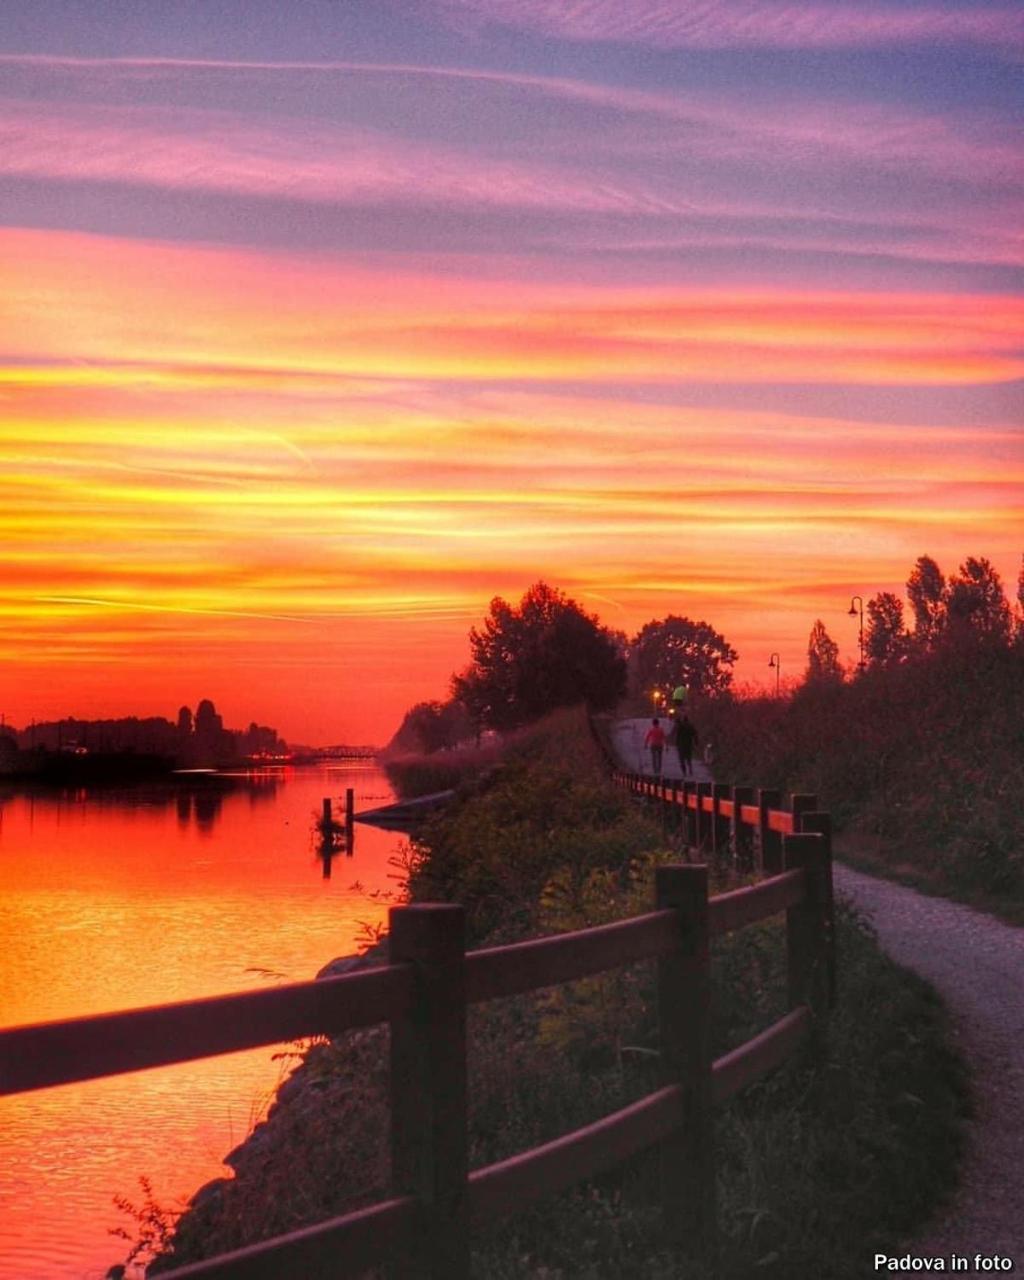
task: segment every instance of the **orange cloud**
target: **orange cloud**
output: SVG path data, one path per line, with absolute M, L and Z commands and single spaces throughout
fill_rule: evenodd
M 1024 306 L 1014 297 L 961 295 L 740 293 L 662 289 L 644 293 L 611 287 L 528 284 L 375 272 L 300 258 L 109 240 L 77 234 L 8 231 L 0 233 L 0 250 L 10 261 L 5 302 L 0 312 L 9 357 L 65 364 L 73 382 L 76 362 L 115 362 L 107 377 L 146 385 L 148 366 L 158 364 L 157 384 L 228 365 L 243 373 L 401 379 L 650 381 L 657 382 L 735 380 L 777 382 L 956 385 L 1010 380 L 1024 375 L 1024 361 L 1018 353 Z M 5 381 L 54 380 L 53 368 L 19 370 L 8 365 Z M 77 374 L 88 384 L 94 373 Z
M 276 721 L 293 738 L 371 737 L 415 699 L 443 694 L 447 675 L 466 660 L 466 634 L 494 594 L 516 595 L 542 575 L 577 594 L 627 632 L 671 610 L 712 620 L 742 652 L 741 674 L 762 680 L 760 649 L 778 650 L 794 672 L 815 615 L 829 616 L 847 653 L 843 618 L 850 594 L 895 588 L 922 551 L 950 570 L 967 554 L 989 554 L 1008 577 L 1017 570 L 1024 476 L 1018 424 L 998 420 L 930 425 L 925 412 L 879 422 L 766 407 L 756 409 L 702 406 L 698 392 L 705 382 L 860 379 L 863 388 L 903 377 L 897 396 L 911 409 L 918 387 L 1006 375 L 1017 367 L 1020 304 L 997 297 L 603 289 L 381 273 L 326 261 L 9 231 L 0 240 L 11 266 L 4 329 L 0 496 L 0 654 L 20 679 L 7 719 L 76 712 L 103 688 L 111 711 L 172 711 L 201 687 L 238 720 Z M 669 389 L 680 404 L 648 399 L 652 382 Z M 182 690 L 169 668 L 191 673 Z

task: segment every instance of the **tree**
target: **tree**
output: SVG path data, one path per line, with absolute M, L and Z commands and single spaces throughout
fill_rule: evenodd
M 928 556 L 920 556 L 916 562 L 907 583 L 907 593 L 914 613 L 915 625 L 913 634 L 915 641 L 924 646 L 932 646 L 943 630 L 946 620 L 946 583 L 937 563 Z
M 1018 577 L 1016 615 L 1016 635 L 1018 642 L 1024 642 L 1024 555 L 1022 555 L 1021 566 Z
M 657 688 L 672 688 L 681 684 L 695 693 L 718 694 L 729 688 L 733 677 L 732 666 L 739 656 L 721 634 L 704 621 L 695 622 L 685 617 L 670 615 L 661 621 L 653 620 L 644 626 L 633 640 L 631 650 L 637 687 L 642 691 Z
M 481 629 L 472 628 L 469 636 L 472 658 L 470 667 L 452 680 L 452 695 L 465 706 L 477 724 L 496 729 L 513 728 L 536 719 L 557 707 L 584 702 L 594 710 L 609 710 L 625 692 L 626 666 L 609 632 L 564 593 L 539 581 L 526 592 L 517 607 L 496 596 Z
M 458 742 L 472 735 L 473 727 L 466 709 L 453 700 L 444 703 L 434 700 L 417 703 L 405 714 L 402 724 L 389 745 L 395 750 L 430 753 L 454 747 Z
M 889 592 L 881 592 L 869 601 L 867 607 L 869 622 L 865 640 L 865 651 L 870 663 L 885 664 L 900 661 L 906 654 L 907 635 L 903 615 L 903 603 L 898 596 Z
M 808 644 L 808 664 L 805 678 L 807 683 L 817 684 L 841 681 L 844 675 L 839 660 L 839 649 L 837 644 L 829 635 L 820 618 L 815 623 L 810 633 Z
M 950 578 L 947 593 L 948 624 L 953 636 L 958 639 L 968 638 L 1007 644 L 1011 633 L 1012 614 L 1004 592 L 1000 575 L 986 558 L 969 557 L 960 567 L 959 573 Z

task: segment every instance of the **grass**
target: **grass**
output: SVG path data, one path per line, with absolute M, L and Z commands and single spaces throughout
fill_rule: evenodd
M 380 762 L 397 794 L 404 800 L 441 791 L 458 788 L 474 780 L 495 766 L 501 757 L 501 747 L 495 743 L 485 743 L 479 747 L 462 746 L 449 751 L 440 751 L 428 754 L 408 754 L 382 757 Z
M 866 1274 L 872 1252 L 892 1249 L 953 1186 L 966 1104 L 964 1069 L 948 1047 L 944 1012 L 926 986 L 884 960 L 861 921 L 842 911 L 839 921 L 841 995 L 823 1047 L 748 1090 L 716 1116 L 722 1280 L 823 1275 L 842 1280 Z M 410 864 L 412 892 L 465 901 L 474 945 L 594 924 L 648 910 L 657 863 L 673 857 L 662 832 L 632 800 L 603 781 L 599 755 L 580 716 L 566 715 L 515 741 L 503 764 L 481 780 L 463 779 L 460 803 L 433 824 Z M 470 1167 L 490 1163 L 589 1122 L 648 1092 L 659 1083 L 652 965 L 641 964 L 603 976 L 473 1008 L 469 1015 Z M 235 1179 L 181 1219 L 169 1263 L 180 1264 L 329 1217 L 388 1194 L 386 1035 L 375 1028 L 311 1046 L 299 1073 L 303 1088 L 290 1087 L 238 1158 Z M 700 1264 L 672 1247 L 661 1230 L 655 1153 L 648 1153 L 535 1207 L 474 1241 L 473 1274 L 489 1280 L 703 1277 Z M 780 925 L 762 925 L 721 941 L 714 956 L 714 1042 L 719 1054 L 765 1027 L 784 1008 L 784 952 Z

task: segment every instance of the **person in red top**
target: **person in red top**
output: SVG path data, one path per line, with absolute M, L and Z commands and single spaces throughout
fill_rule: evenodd
M 667 737 L 661 727 L 658 719 L 654 718 L 644 740 L 644 747 L 650 747 L 653 771 L 657 776 L 661 776 L 663 753 Z

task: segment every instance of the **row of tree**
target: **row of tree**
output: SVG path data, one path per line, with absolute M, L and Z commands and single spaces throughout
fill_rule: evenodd
M 1024 560 L 1018 580 L 1016 609 L 1010 606 L 999 574 L 985 557 L 968 557 L 955 573 L 946 578 L 935 561 L 929 556 L 918 557 L 905 586 L 914 625 L 908 626 L 903 599 L 891 592 L 879 592 L 866 605 L 867 624 L 864 637 L 865 666 L 884 666 L 905 662 L 942 647 L 982 645 L 1007 646 L 1015 640 L 1024 641 Z M 838 648 L 819 619 L 810 632 L 806 678 L 810 682 L 844 679 Z
M 630 688 L 635 693 L 684 685 L 695 695 L 716 696 L 730 691 L 737 652 L 711 624 L 677 615 L 650 621 L 632 637 L 607 627 L 561 591 L 540 580 L 527 591 L 516 606 L 496 596 L 482 625 L 470 630 L 471 664 L 452 679 L 450 700 L 419 703 L 408 712 L 390 747 L 396 751 L 433 751 L 451 747 L 485 730 L 506 731 L 530 722 L 556 708 L 583 702 L 595 711 L 612 710 Z M 1024 564 L 1021 573 L 1016 611 L 1009 604 L 998 573 L 987 559 L 970 557 L 947 579 L 932 558 L 922 555 L 915 564 L 906 586 L 914 627 L 908 627 L 901 598 L 888 591 L 878 594 L 868 601 L 864 651 L 867 666 L 892 665 L 947 645 L 1024 643 Z M 805 680 L 808 684 L 846 679 L 837 645 L 819 619 L 811 631 Z
M 510 730 L 532 721 L 554 709 L 583 702 L 594 711 L 612 710 L 631 685 L 634 689 L 669 688 L 682 683 L 695 693 L 718 694 L 729 689 L 737 653 L 711 625 L 674 615 L 647 623 L 633 638 L 609 628 L 564 593 L 542 581 L 532 585 L 516 606 L 496 596 L 482 625 L 470 631 L 471 664 L 453 678 L 451 700 L 418 703 L 407 714 L 391 745 L 394 750 L 439 750 L 487 729 Z

